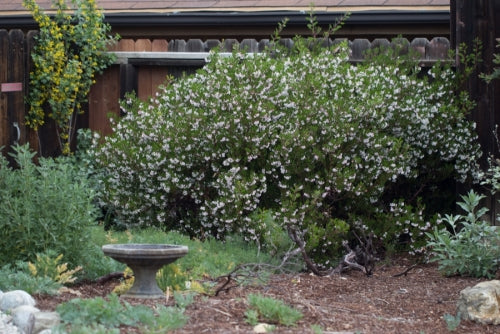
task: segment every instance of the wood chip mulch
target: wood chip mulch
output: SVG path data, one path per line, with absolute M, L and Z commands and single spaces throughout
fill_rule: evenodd
M 247 309 L 246 296 L 250 293 L 258 293 L 281 300 L 301 311 L 304 316 L 294 327 L 277 326 L 273 333 L 314 333 L 310 325 L 317 325 L 326 333 L 385 333 L 425 333 L 429 334 L 448 333 L 500 333 L 500 326 L 484 325 L 462 320 L 458 328 L 452 332 L 448 328 L 443 316 L 447 314 L 455 315 L 456 303 L 461 290 L 485 280 L 481 279 L 458 277 L 444 277 L 438 272 L 436 264 L 419 264 L 398 277 L 415 263 L 409 258 L 399 258 L 378 263 L 372 276 L 368 277 L 357 271 L 326 277 L 320 277 L 305 273 L 273 276 L 264 284 L 256 286 L 235 286 L 215 296 L 198 295 L 195 302 L 185 309 L 190 321 L 182 328 L 171 333 L 177 334 L 196 333 L 252 333 L 252 326 L 246 323 L 244 314 Z M 105 297 L 120 283 L 119 279 L 114 279 L 104 283 L 88 283 L 75 286 L 68 291 L 56 296 L 35 296 L 38 308 L 44 310 L 54 310 L 59 303 L 78 297 L 82 298 Z M 131 304 L 144 304 L 153 307 L 157 304 L 173 305 L 173 297 L 168 300 L 142 300 L 126 299 Z M 120 333 L 140 333 L 139 329 L 123 327 Z

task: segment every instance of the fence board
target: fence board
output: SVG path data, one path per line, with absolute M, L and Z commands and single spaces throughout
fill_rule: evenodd
M 23 86 L 23 90 L 9 93 L 7 97 L 8 105 L 9 123 L 15 128 L 14 135 L 14 140 L 18 140 L 19 145 L 26 143 L 27 136 L 25 123 L 24 121 L 25 115 L 24 92 L 25 67 L 26 63 L 24 58 L 25 54 L 25 44 L 24 33 L 18 29 L 9 31 L 10 44 L 9 57 L 8 66 L 9 64 L 8 79 L 9 82 L 20 82 Z M 17 127 L 13 126 L 17 123 Z
M 119 117 L 120 111 L 118 102 L 120 98 L 120 66 L 114 65 L 109 68 L 103 74 L 96 77 L 96 82 L 92 87 L 89 96 L 89 107 L 88 118 L 89 128 L 99 133 L 104 136 L 112 133 L 108 115 L 113 114 Z
M 7 93 L 0 93 L 0 147 L 7 146 L 11 144 L 10 137 L 10 130 L 8 114 L 7 110 L 8 106 L 7 101 Z M 8 64 L 9 42 L 9 36 L 7 30 L 0 30 L 0 83 L 7 82 Z M 4 152 L 5 155 L 5 149 Z
M 143 99 L 147 99 L 149 97 L 153 95 L 152 80 L 152 74 L 153 68 L 150 66 L 142 66 L 138 68 L 137 74 L 138 86 L 138 90 L 137 94 L 139 98 Z M 143 51 L 146 52 L 152 52 L 152 44 L 150 40 L 146 39 L 138 39 L 135 44 L 134 51 L 139 52 Z
M 164 83 L 169 71 L 167 67 L 159 67 L 151 69 L 151 95 L 153 95 L 157 92 L 157 88 Z M 168 42 L 165 40 L 153 40 L 152 42 L 151 51 L 156 52 L 168 52 Z

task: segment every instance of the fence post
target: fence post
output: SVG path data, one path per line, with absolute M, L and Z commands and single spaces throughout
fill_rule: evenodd
M 6 151 L 10 148 L 6 147 L 6 146 L 10 145 L 11 141 L 10 139 L 11 135 L 10 134 L 11 130 L 9 124 L 9 119 L 7 109 L 8 108 L 7 101 L 7 95 L 0 92 L 0 147 L 4 146 L 3 154 L 6 155 Z M 9 36 L 7 31 L 1 28 L 0 33 L 0 83 L 7 82 L 8 63 L 9 41 Z
M 0 30 L 0 119 L 1 126 L 0 137 L 0 146 L 6 146 L 4 154 L 10 150 L 9 146 L 15 143 L 25 144 L 28 137 L 24 120 L 25 116 L 24 91 L 25 86 L 26 48 L 24 33 L 20 29 L 15 29 L 8 32 L 5 30 Z
M 457 39 L 451 43 L 457 48 L 463 43 L 468 46 L 468 53 L 472 51 L 472 46 L 476 37 L 483 42 L 482 55 L 483 62 L 479 64 L 478 68 L 468 79 L 464 88 L 477 104 L 471 114 L 471 119 L 477 123 L 476 127 L 483 153 L 481 164 L 483 168 L 487 168 L 487 156 L 492 155 L 498 158 L 500 154 L 495 138 L 499 134 L 496 127 L 500 122 L 500 79 L 488 84 L 477 76 L 481 73 L 490 73 L 493 68 L 493 54 L 497 51 L 495 38 L 500 36 L 500 0 L 487 1 L 483 0 L 472 1 L 464 0 L 451 0 L 451 7 L 455 12 L 451 13 L 452 21 L 451 28 L 455 30 L 450 34 Z M 496 198 L 489 196 L 486 205 L 490 208 L 489 217 L 491 222 L 495 222 L 497 213 L 500 212 Z M 457 56 L 457 67 L 462 70 L 464 65 L 460 63 Z

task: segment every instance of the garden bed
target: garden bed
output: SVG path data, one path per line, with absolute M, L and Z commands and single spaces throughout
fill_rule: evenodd
M 435 264 L 424 264 L 413 267 L 406 275 L 394 276 L 404 272 L 413 265 L 413 261 L 404 257 L 379 263 L 372 277 L 367 277 L 360 272 L 354 271 L 329 277 L 319 277 L 304 273 L 293 275 L 276 275 L 260 286 L 236 286 L 216 296 L 198 296 L 195 302 L 185 309 L 190 321 L 182 328 L 172 333 L 252 333 L 252 327 L 246 323 L 244 314 L 247 309 L 246 296 L 250 293 L 258 293 L 281 300 L 301 311 L 305 315 L 294 327 L 277 326 L 274 333 L 313 333 L 311 326 L 316 325 L 326 333 L 338 332 L 355 333 L 450 333 L 447 323 L 442 316 L 446 314 L 455 314 L 455 305 L 460 292 L 464 288 L 479 283 L 480 279 L 457 277 L 446 278 L 439 274 Z M 105 296 L 118 284 L 120 280 L 112 280 L 103 284 L 89 283 L 73 287 L 74 292 L 66 292 L 57 296 L 36 296 L 38 308 L 52 310 L 60 303 L 76 297 L 75 292 L 80 293 L 82 298 Z M 454 333 L 498 333 L 500 326 L 486 326 L 467 321 L 462 321 Z M 153 306 L 158 303 L 172 305 L 174 301 L 170 296 L 169 300 L 139 300 L 127 299 L 132 304 L 141 303 Z M 134 329 L 123 327 L 121 333 L 130 333 L 139 332 Z

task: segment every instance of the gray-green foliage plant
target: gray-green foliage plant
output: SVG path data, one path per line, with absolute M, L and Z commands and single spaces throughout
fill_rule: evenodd
M 75 165 L 65 159 L 39 158 L 36 165 L 33 160 L 36 154 L 29 150 L 28 144 L 21 146 L 13 146 L 13 152 L 9 153 L 15 162 L 16 168 L 10 167 L 6 158 L 1 154 L 0 159 L 0 265 L 13 263 L 17 260 L 34 260 L 37 253 L 42 253 L 48 250 L 52 250 L 57 254 L 62 254 L 71 267 L 79 266 L 81 257 L 85 254 L 89 240 L 86 228 L 95 222 L 96 211 L 93 201 L 94 193 L 86 178 L 81 176 Z
M 19 261 L 14 264 L 7 264 L 1 267 L 0 268 L 0 277 L 3 277 L 0 281 L 0 290 L 4 291 L 19 290 L 23 290 L 30 294 L 38 294 L 55 295 L 61 287 L 63 285 L 46 276 L 35 276 L 30 273 L 27 262 Z
M 479 207 L 480 201 L 484 196 L 478 194 L 471 190 L 467 195 L 462 196 L 462 201 L 457 203 L 465 213 L 454 215 L 445 215 L 442 219 L 446 227 L 439 229 L 435 227 L 432 233 L 426 233 L 429 240 L 427 244 L 431 252 L 431 261 L 438 262 L 440 271 L 447 276 L 456 275 L 461 275 L 477 277 L 486 277 L 490 278 L 494 277 L 499 266 L 500 252 L 500 231 L 482 218 L 487 213 L 488 209 L 484 207 Z
M 57 333 L 65 333 L 69 327 L 72 333 L 74 329 L 80 329 L 88 326 L 92 330 L 96 328 L 107 331 L 108 330 L 114 331 L 121 326 L 128 326 L 142 328 L 142 333 L 164 333 L 170 330 L 178 329 L 185 325 L 188 319 L 184 312 L 184 307 L 166 307 L 162 305 L 157 305 L 154 310 L 144 305 L 132 305 L 125 301 L 121 301 L 116 294 L 111 294 L 106 298 L 98 297 L 90 299 L 85 299 L 77 298 L 61 304 L 57 306 L 56 310 L 60 314 L 63 325 L 59 327 Z
M 461 322 L 461 315 L 458 311 L 456 315 L 454 315 L 447 313 L 443 315 L 443 318 L 447 326 L 447 329 L 450 331 L 455 331 L 459 326 Z
M 120 220 L 131 226 L 157 226 L 169 230 L 174 229 L 198 238 L 213 236 L 223 239 L 234 232 L 275 248 L 283 243 L 278 236 L 292 235 L 316 261 L 326 265 L 338 256 L 342 241 L 355 224 L 373 230 L 386 221 L 384 215 L 400 215 L 392 220 L 400 223 L 394 234 L 408 233 L 410 239 L 418 236 L 411 231 L 429 229 L 430 223 L 424 217 L 411 222 L 406 219 L 410 214 L 390 212 L 393 205 L 413 211 L 415 215 L 423 214 L 413 201 L 418 194 L 420 181 L 427 186 L 434 181 L 433 175 L 465 181 L 475 172 L 476 160 L 480 154 L 473 125 L 466 117 L 471 104 L 465 95 L 455 95 L 455 72 L 447 65 L 433 67 L 428 77 L 419 75 L 420 69 L 410 57 L 402 58 L 394 51 L 372 56 L 371 60 L 354 66 L 348 62 L 349 50 L 346 43 L 321 48 L 314 45 L 317 40 L 295 38 L 292 49 L 282 49 L 276 40 L 267 52 L 250 55 L 235 49 L 229 58 L 215 52 L 210 57 L 207 65 L 192 76 L 170 82 L 149 102 L 141 102 L 131 96 L 123 101 L 124 117 L 113 124 L 114 133 L 95 145 L 97 161 L 104 170 L 102 202 L 115 211 Z M 413 181 L 414 188 L 402 186 Z M 377 235 L 387 229 L 377 228 Z

